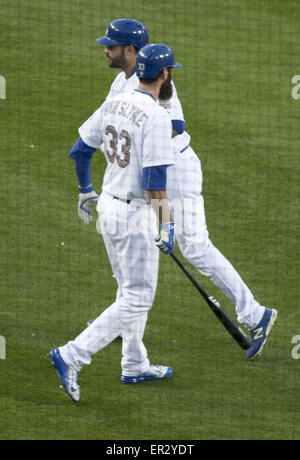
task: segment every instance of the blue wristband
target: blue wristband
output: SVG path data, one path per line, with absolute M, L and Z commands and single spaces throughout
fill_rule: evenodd
M 166 223 L 163 223 L 160 225 L 162 230 L 165 230 L 170 231 L 171 234 L 174 234 L 175 224 L 174 222 L 170 222 Z
M 94 190 L 94 188 L 92 184 L 90 184 L 86 187 L 81 187 L 79 184 L 79 193 L 88 193 Z

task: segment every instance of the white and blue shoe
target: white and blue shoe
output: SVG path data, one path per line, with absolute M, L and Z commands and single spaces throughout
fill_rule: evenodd
M 93 324 L 94 320 L 89 320 L 87 323 L 88 328 L 89 327 Z
M 168 377 L 173 374 L 173 370 L 171 367 L 158 365 L 150 365 L 150 366 L 147 371 L 144 372 L 136 376 L 128 376 L 122 375 L 121 378 L 121 382 L 124 384 L 134 384 L 143 382 L 151 380 L 159 380 L 164 379 Z
M 80 388 L 77 382 L 77 376 L 78 374 L 76 370 L 70 366 L 67 365 L 62 358 L 58 348 L 54 348 L 56 349 L 51 350 L 49 354 L 51 361 L 57 372 L 62 383 L 64 389 L 67 395 L 75 402 L 80 402 Z
M 250 334 L 252 343 L 251 347 L 247 350 L 246 354 L 247 358 L 251 360 L 259 356 L 260 356 L 265 345 L 269 334 L 272 328 L 276 321 L 278 313 L 276 309 L 266 309 L 262 318 L 259 324 L 250 330 Z

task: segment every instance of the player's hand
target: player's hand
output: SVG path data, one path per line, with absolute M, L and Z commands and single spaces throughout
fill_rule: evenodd
M 161 224 L 161 231 L 157 238 L 156 236 L 155 242 L 158 247 L 164 254 L 168 254 L 173 250 L 175 243 L 175 237 L 174 232 L 175 226 L 174 222 L 169 222 L 171 223 L 165 223 Z
M 79 193 L 78 209 L 78 213 L 79 217 L 85 224 L 89 224 L 93 219 L 93 215 L 92 213 L 95 205 L 96 205 L 99 198 L 95 191 L 92 191 L 88 193 Z

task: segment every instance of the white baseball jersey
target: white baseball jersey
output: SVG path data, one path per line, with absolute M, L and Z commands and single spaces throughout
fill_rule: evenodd
M 143 188 L 143 168 L 155 166 L 170 165 L 174 164 L 174 157 L 171 136 L 171 121 L 165 110 L 158 105 L 150 93 L 138 90 L 132 90 L 131 92 L 121 93 L 116 97 L 105 102 L 79 129 L 80 138 L 88 145 L 97 149 L 104 143 L 104 152 L 108 163 L 104 177 L 102 190 L 110 195 L 129 200 L 137 198 L 146 199 L 146 194 Z
M 115 79 L 111 86 L 110 91 L 106 99 L 108 101 L 116 96 L 122 92 L 126 91 L 130 91 L 139 87 L 139 79 L 135 72 L 127 79 L 124 72 L 120 72 Z M 162 102 L 157 102 L 164 108 L 165 108 L 170 117 L 171 120 L 180 120 L 184 121 L 184 117 L 182 109 L 181 104 L 178 98 L 176 88 L 172 80 L 173 93 L 170 100 Z M 178 135 L 172 139 L 174 151 L 180 151 L 189 145 L 190 141 L 190 137 L 185 130 L 182 134 Z

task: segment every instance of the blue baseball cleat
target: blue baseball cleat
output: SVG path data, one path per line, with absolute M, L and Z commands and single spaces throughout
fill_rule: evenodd
M 62 383 L 64 389 L 67 395 L 75 402 L 80 402 L 80 388 L 77 382 L 77 377 L 78 373 L 75 369 L 65 363 L 61 356 L 58 347 L 50 351 L 49 355 Z
M 272 328 L 276 321 L 277 317 L 277 310 L 273 309 L 266 309 L 262 319 L 258 325 L 251 330 L 250 329 L 250 334 L 252 343 L 251 347 L 247 350 L 246 354 L 247 358 L 251 360 L 259 356 L 260 356 L 265 345 L 269 334 Z
M 88 328 L 89 327 L 93 324 L 94 320 L 89 320 L 87 323 Z
M 158 365 L 150 365 L 150 366 L 147 371 L 140 374 L 136 376 L 126 376 L 122 375 L 121 378 L 121 382 L 124 384 L 134 384 L 144 382 L 150 380 L 160 380 L 168 377 L 173 374 L 173 369 L 170 367 Z

